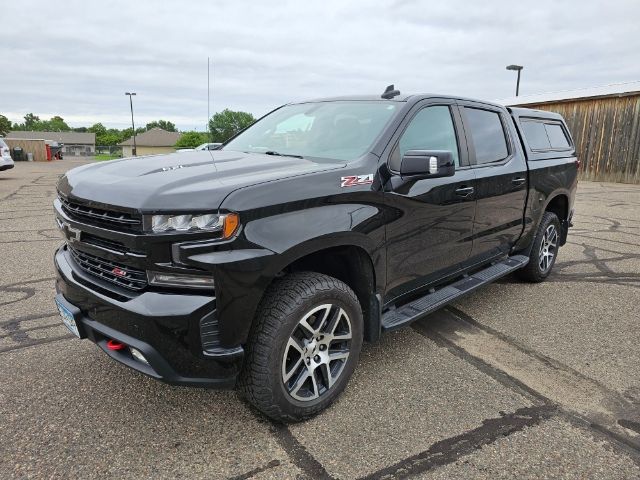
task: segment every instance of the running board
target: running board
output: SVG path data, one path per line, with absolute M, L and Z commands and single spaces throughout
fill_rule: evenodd
M 516 255 L 507 258 L 471 275 L 465 277 L 451 284 L 442 287 L 428 294 L 398 308 L 385 312 L 382 316 L 382 332 L 392 331 L 402 327 L 440 308 L 456 299 L 527 265 L 529 258 L 523 255 Z

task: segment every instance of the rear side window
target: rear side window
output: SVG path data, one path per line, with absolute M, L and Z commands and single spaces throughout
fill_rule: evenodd
M 524 135 L 531 150 L 542 151 L 567 149 L 571 147 L 569 140 L 561 124 L 552 122 L 547 122 L 532 120 L 523 120 L 521 123 Z
M 502 161 L 507 157 L 509 153 L 504 128 L 498 112 L 467 107 L 465 107 L 465 115 L 475 149 L 476 155 L 476 164 L 483 164 Z

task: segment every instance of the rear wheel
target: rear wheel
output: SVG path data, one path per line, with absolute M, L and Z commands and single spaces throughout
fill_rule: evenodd
M 530 255 L 530 260 L 527 266 L 517 272 L 518 277 L 531 282 L 540 282 L 547 278 L 550 273 L 556 261 L 559 247 L 560 231 L 560 223 L 556 214 L 549 212 L 545 212 L 539 226 Z
M 332 277 L 312 272 L 302 272 L 288 275 L 271 286 L 262 303 L 248 342 L 246 360 L 239 384 L 241 392 L 257 408 L 272 419 L 280 421 L 300 421 L 315 415 L 333 402 L 345 387 L 357 363 L 362 343 L 362 314 L 358 300 L 352 290 L 344 283 Z

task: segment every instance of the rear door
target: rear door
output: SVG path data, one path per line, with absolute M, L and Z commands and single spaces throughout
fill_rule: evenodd
M 387 301 L 403 295 L 453 272 L 459 271 L 460 263 L 466 261 L 471 253 L 473 220 L 475 210 L 474 173 L 469 167 L 466 144 L 458 110 L 453 100 L 438 100 L 434 99 L 417 104 L 407 116 L 385 151 L 391 176 L 386 188 L 385 201 L 389 207 L 389 212 L 397 218 L 387 225 Z M 446 150 L 452 152 L 456 166 L 455 175 L 451 177 L 419 179 L 403 178 L 399 173 L 401 157 L 407 150 Z
M 488 259 L 508 253 L 523 231 L 523 216 L 527 194 L 527 165 L 513 123 L 507 113 L 500 107 L 473 102 L 459 102 L 469 149 L 469 160 L 476 177 L 476 210 L 473 228 L 473 248 L 469 263 L 480 263 Z

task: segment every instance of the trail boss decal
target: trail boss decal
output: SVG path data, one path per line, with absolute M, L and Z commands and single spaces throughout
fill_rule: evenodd
M 341 187 L 348 187 L 361 185 L 372 184 L 373 180 L 374 174 L 367 174 L 363 175 L 359 175 L 345 176 L 341 177 Z

